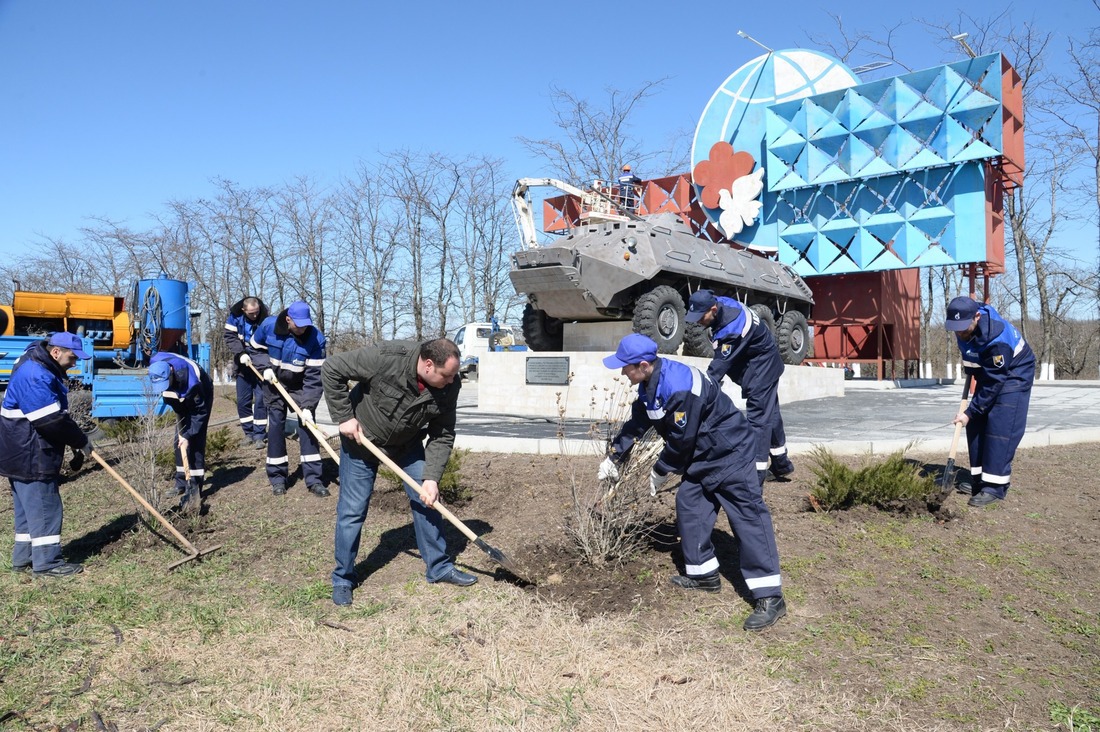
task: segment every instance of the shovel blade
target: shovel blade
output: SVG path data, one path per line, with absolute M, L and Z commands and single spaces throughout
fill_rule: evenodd
M 517 565 L 504 553 L 500 550 L 488 544 L 483 539 L 479 538 L 474 542 L 476 546 L 487 554 L 491 560 L 502 566 L 518 578 L 523 576 Z

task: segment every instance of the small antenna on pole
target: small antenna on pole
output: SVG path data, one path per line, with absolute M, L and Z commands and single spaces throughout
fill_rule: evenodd
M 764 49 L 770 53 L 774 51 L 743 31 L 738 29 L 737 35 L 745 39 L 750 41 Z

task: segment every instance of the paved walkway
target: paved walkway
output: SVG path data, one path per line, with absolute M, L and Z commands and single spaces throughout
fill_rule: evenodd
M 915 449 L 947 453 L 954 432 L 950 422 L 961 401 L 961 385 L 931 385 L 898 387 L 889 382 L 854 382 L 846 382 L 846 396 L 795 402 L 782 407 L 790 453 L 798 455 L 808 452 L 816 444 L 825 444 L 836 454 L 856 454 L 892 452 L 916 441 Z M 589 436 L 593 426 L 590 421 L 572 420 L 561 423 L 551 419 L 482 414 L 476 409 L 478 388 L 488 388 L 476 382 L 465 383 L 460 397 L 457 446 L 474 450 L 538 454 L 601 453 L 603 443 Z M 1100 381 L 1039 382 L 1033 389 L 1027 431 L 1021 447 L 1100 441 Z

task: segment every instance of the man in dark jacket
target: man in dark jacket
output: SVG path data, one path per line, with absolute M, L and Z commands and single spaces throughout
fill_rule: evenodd
M 967 409 L 952 421 L 966 427 L 974 494 L 967 505 L 982 508 L 1005 498 L 1009 486 L 1012 460 L 1025 431 L 1031 391 L 1035 374 L 1035 356 L 1021 334 L 992 307 L 964 296 L 953 299 L 948 306 L 945 327 L 956 334 L 966 373 L 975 377 L 976 387 Z
M 78 468 L 91 451 L 91 443 L 68 413 L 68 370 L 80 359 L 89 359 L 78 336 L 60 331 L 49 339 L 33 343 L 16 362 L 0 410 L 0 474 L 9 479 L 14 499 L 15 540 L 12 557 L 13 571 L 33 570 L 36 576 L 57 577 L 75 574 L 84 570 L 81 564 L 64 562 L 61 556 L 61 536 L 63 508 L 58 486 L 65 445 L 74 449 L 71 467 Z
M 257 350 L 250 344 L 254 332 L 269 315 L 267 306 L 257 297 L 245 297 L 231 307 L 224 326 L 224 338 L 227 348 L 233 355 L 236 374 L 236 396 L 238 416 L 245 438 L 261 449 L 266 439 L 268 419 L 260 380 L 249 366 Z
M 331 418 L 339 425 L 341 436 L 340 486 L 335 535 L 335 569 L 332 575 L 334 604 L 350 605 L 357 580 L 355 565 L 363 526 L 378 469 L 378 460 L 357 441 L 360 433 L 389 455 L 409 476 L 422 485 L 419 494 L 409 486 L 405 487 L 410 503 L 417 546 L 426 566 L 426 580 L 466 586 L 476 583 L 476 577 L 458 570 L 447 551 L 440 514 L 431 507 L 438 498 L 438 485 L 454 444 L 457 400 L 461 382 L 455 379 L 459 368 L 459 350 L 452 341 L 442 338 L 420 343 L 413 341 L 392 341 L 327 358 L 321 373 Z M 349 381 L 357 382 L 349 393 Z
M 657 343 L 641 333 L 624 336 L 615 354 L 604 359 L 607 368 L 618 368 L 639 390 L 629 419 L 623 424 L 598 472 L 599 480 L 618 480 L 618 467 L 627 459 L 636 440 L 652 427 L 666 442 L 651 472 L 651 488 L 658 489 L 673 473 L 683 475 L 676 496 L 677 523 L 685 565 L 685 574 L 671 577 L 671 583 L 680 588 L 716 592 L 720 591 L 719 565 L 711 538 L 719 508 L 724 509 L 739 550 L 741 574 L 754 599 L 754 610 L 743 623 L 746 630 L 760 630 L 773 624 L 787 612 L 782 593 L 779 559 L 770 512 L 763 500 L 754 460 L 756 438 L 752 427 L 715 382 L 691 366 L 657 357 Z
M 162 395 L 165 404 L 173 409 L 177 417 L 176 430 L 177 442 L 175 451 L 177 495 L 181 495 L 180 509 L 198 511 L 201 506 L 201 493 L 205 475 L 205 448 L 214 395 L 213 383 L 208 374 L 195 362 L 177 354 L 162 352 L 152 355 L 149 371 L 153 393 Z M 185 473 L 182 455 L 187 455 L 187 465 L 190 471 L 189 481 Z
M 299 300 L 275 316 L 267 318 L 256 330 L 250 342 L 255 351 L 252 362 L 261 372 L 266 383 L 264 396 L 269 418 L 267 461 L 267 473 L 274 495 L 285 495 L 289 463 L 286 447 L 285 424 L 290 407 L 275 384 L 279 383 L 310 421 L 314 421 L 314 413 L 323 393 L 320 375 L 326 354 L 326 341 L 322 332 L 313 324 L 308 304 Z M 299 421 L 298 434 L 303 478 L 308 491 L 320 497 L 328 496 L 329 492 L 322 481 L 322 465 L 319 445 L 312 431 Z
M 717 297 L 709 290 L 701 289 L 691 295 L 686 320 L 711 328 L 715 353 L 707 371 L 708 376 L 720 386 L 725 375 L 742 388 L 742 396 L 746 401 L 745 413 L 756 434 L 756 469 L 762 484 L 769 469 L 778 480 L 795 470 L 788 456 L 785 441 L 785 432 L 778 399 L 778 382 L 785 369 L 778 347 L 770 329 L 752 309 L 731 298 Z

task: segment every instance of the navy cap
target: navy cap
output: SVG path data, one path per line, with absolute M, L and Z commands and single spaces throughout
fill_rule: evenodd
M 302 301 L 296 301 L 289 306 L 287 314 L 297 327 L 313 326 L 309 305 Z
M 972 321 L 980 306 L 978 302 L 967 296 L 955 297 L 948 305 L 945 327 L 948 331 L 963 331 L 970 327 Z
M 152 384 L 152 388 L 155 393 L 159 393 L 168 390 L 170 385 L 171 365 L 166 361 L 161 360 L 151 364 L 149 368 L 149 374 Z
M 48 346 L 54 346 L 69 349 L 80 359 L 85 360 L 89 359 L 90 355 L 83 351 L 81 339 L 77 335 L 67 332 L 57 332 L 52 335 L 48 342 Z
M 657 359 L 657 344 L 650 338 L 642 334 L 632 333 L 623 338 L 614 354 L 603 359 L 604 365 L 609 368 L 621 368 L 626 365 L 638 364 L 644 361 L 652 363 Z
M 710 308 L 717 304 L 717 299 L 712 291 L 705 289 L 700 289 L 690 296 L 685 321 L 693 323 L 699 322 Z

